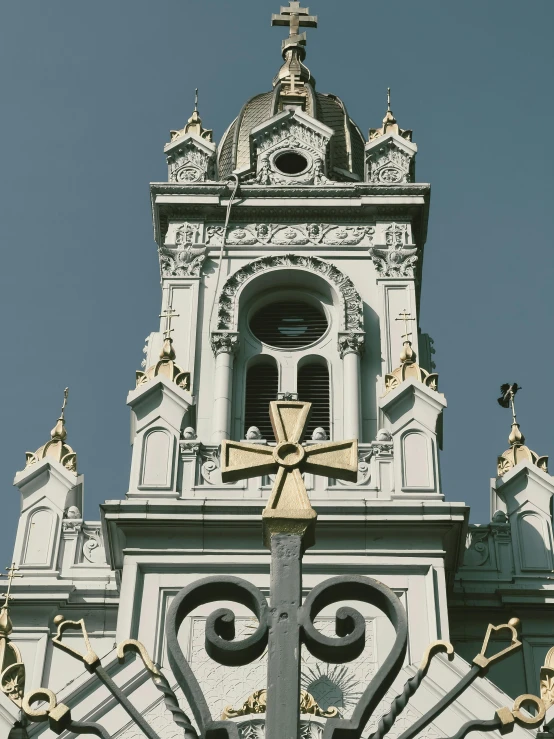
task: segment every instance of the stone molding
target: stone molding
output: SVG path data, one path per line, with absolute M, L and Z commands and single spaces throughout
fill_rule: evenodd
M 232 332 L 236 329 L 238 317 L 238 294 L 243 286 L 251 279 L 261 273 L 276 268 L 296 267 L 307 270 L 326 279 L 339 294 L 344 308 L 341 323 L 341 328 L 346 331 L 363 332 L 363 305 L 362 300 L 351 279 L 342 272 L 333 264 L 314 256 L 305 256 L 289 253 L 288 254 L 270 255 L 259 258 L 243 266 L 229 277 L 223 286 L 218 300 L 217 323 L 217 330 L 225 332 Z

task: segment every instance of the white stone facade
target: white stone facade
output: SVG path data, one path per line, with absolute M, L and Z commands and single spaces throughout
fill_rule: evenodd
M 186 389 L 159 373 L 130 390 L 133 451 L 128 490 L 101 505 L 99 522 L 83 522 L 83 478 L 54 461 L 43 460 L 16 474 L 15 483 L 23 498 L 13 559 L 26 579 L 14 582 L 13 641 L 22 649 L 28 689 L 49 686 L 80 720 L 101 721 L 115 738 L 134 739 L 142 734 L 77 660 L 52 647 L 53 617 L 84 618 L 93 649 L 163 739 L 181 736 L 137 659 L 119 667 L 113 646 L 125 639 L 139 639 L 173 684 L 165 652 L 164 618 L 178 589 L 208 574 L 237 574 L 269 592 L 269 553 L 262 545 L 260 516 L 273 482 L 269 476 L 226 485 L 221 482 L 219 443 L 225 438 L 245 438 L 245 372 L 261 357 L 271 357 L 278 370 L 278 394 L 297 394 L 298 369 L 315 358 L 329 369 L 330 439 L 359 439 L 358 481 L 352 484 L 306 474 L 305 483 L 318 516 L 315 547 L 304 555 L 304 591 L 334 574 L 363 574 L 382 580 L 401 598 L 410 622 L 407 662 L 394 687 L 400 690 L 431 641 L 452 639 L 462 656 L 451 663 L 439 657 L 426 684 L 402 719 L 404 727 L 438 699 L 478 652 L 488 621 L 499 625 L 515 615 L 523 621 L 523 649 L 514 669 L 498 673 L 498 684 L 511 695 L 538 691 L 538 670 L 547 649 L 554 645 L 552 622 L 553 559 L 551 505 L 554 483 L 549 475 L 524 461 L 492 484 L 491 524 L 468 527 L 468 508 L 450 500 L 438 466 L 445 395 L 412 377 L 386 393 L 385 376 L 399 366 L 404 331 L 400 313 L 411 314 L 411 344 L 422 367 L 431 373 L 431 339 L 418 331 L 419 289 L 429 205 L 429 185 L 414 182 L 416 145 L 392 133 L 371 141 L 361 153 L 366 180 L 355 174 L 353 134 L 350 139 L 350 171 L 336 166 L 338 132 L 303 110 L 270 115 L 250 131 L 250 161 L 236 171 L 241 181 L 231 203 L 233 185 L 218 173 L 214 144 L 188 133 L 168 144 L 169 182 L 151 186 L 155 237 L 161 260 L 162 314 L 173 311 L 171 336 L 178 366 L 191 377 Z M 304 654 L 303 684 L 322 704 L 338 705 L 346 716 L 386 655 L 392 641 L 390 625 L 378 610 L 365 606 L 368 640 L 364 656 L 339 671 Z M 245 668 L 218 667 L 204 653 L 201 633 L 205 619 L 217 604 L 197 609 L 182 630 L 182 644 L 206 692 L 215 718 L 228 703 L 236 707 L 265 683 L 265 658 Z M 275 301 L 301 301 L 318 306 L 328 322 L 326 332 L 309 347 L 281 350 L 262 343 L 250 332 L 250 316 Z M 478 680 L 464 700 L 424 732 L 425 737 L 451 736 L 471 716 L 491 714 L 510 699 L 487 680 Z M 145 369 L 156 366 L 163 343 L 164 317 L 147 341 Z M 278 154 L 283 151 L 303 154 L 307 167 L 295 175 L 278 171 Z M 6 736 L 18 713 L 0 693 L 0 736 Z M 304 720 L 303 734 L 320 736 L 323 718 Z M 235 611 L 243 634 L 251 626 L 252 616 L 242 606 Z M 47 724 L 29 725 L 28 736 L 54 737 Z M 253 718 L 243 736 L 263 735 L 263 721 Z M 333 612 L 320 615 L 320 629 L 332 628 Z

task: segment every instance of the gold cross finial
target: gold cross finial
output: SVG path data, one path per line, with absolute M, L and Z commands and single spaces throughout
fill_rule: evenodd
M 389 86 L 387 89 L 387 111 L 388 113 L 391 109 L 390 106 L 391 98 L 390 91 L 391 93 L 391 89 Z
M 408 337 L 412 335 L 412 332 L 408 332 L 408 321 L 412 321 L 416 318 L 411 317 L 410 313 L 405 310 L 398 315 L 400 316 L 394 319 L 397 321 L 404 321 L 405 333 L 401 336 L 408 342 Z
M 198 108 L 198 88 L 195 88 L 195 104 L 194 111 L 197 112 Z
M 14 578 L 21 578 L 24 576 L 15 574 L 19 569 L 13 561 L 11 566 L 5 568 L 9 574 L 0 573 L 0 577 L 4 577 L 4 576 L 8 578 L 8 585 L 7 592 L 0 595 L 0 597 L 6 598 L 5 599 L 4 607 L 8 607 L 10 599 L 14 599 L 11 594 L 11 590 L 12 582 Z
M 171 326 L 171 322 L 172 318 L 180 316 L 170 305 L 159 315 L 160 319 L 165 317 L 165 329 L 163 333 L 164 339 L 170 339 L 170 333 L 175 330 Z
M 305 472 L 353 482 L 357 480 L 358 460 L 356 439 L 338 442 L 328 442 L 304 446 L 300 443 L 305 431 L 312 403 L 293 401 L 271 401 L 270 406 L 270 418 L 277 442 L 276 447 L 264 447 L 259 445 L 226 440 L 222 441 L 221 468 L 223 482 L 235 482 L 249 478 L 277 473 L 268 503 L 262 514 L 264 529 L 264 543 L 269 547 L 271 535 L 281 533 L 303 535 L 305 549 L 314 543 L 314 525 L 317 514 L 311 506 L 302 476 Z

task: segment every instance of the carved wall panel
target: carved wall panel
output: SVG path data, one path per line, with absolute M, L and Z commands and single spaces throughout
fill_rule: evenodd
M 431 456 L 429 447 L 430 441 L 424 434 L 417 431 L 409 431 L 402 437 L 402 480 L 403 488 L 412 489 L 430 489 L 433 485 L 433 477 L 430 463 L 431 461 Z
M 143 453 L 142 466 L 139 486 L 147 488 L 167 488 L 171 486 L 172 482 L 173 452 L 174 442 L 170 434 L 165 429 L 153 429 L 145 434 L 143 441 Z
M 320 223 L 297 223 L 291 224 L 265 223 L 237 224 L 229 226 L 225 243 L 233 245 L 277 245 L 281 246 L 320 245 L 357 245 L 368 246 L 372 244 L 375 227 L 370 225 L 343 225 Z M 210 245 L 221 245 L 223 238 L 223 226 L 213 224 L 206 227 L 206 243 Z
M 56 517 L 53 511 L 47 508 L 39 508 L 30 515 L 27 524 L 27 537 L 22 565 L 44 567 L 50 564 L 51 556 L 51 552 L 56 526 Z

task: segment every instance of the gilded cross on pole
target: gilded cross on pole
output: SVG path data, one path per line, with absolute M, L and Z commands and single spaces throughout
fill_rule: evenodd
M 270 418 L 277 442 L 277 447 L 264 447 L 259 445 L 226 440 L 222 441 L 222 478 L 224 482 L 234 482 L 248 478 L 277 473 L 271 494 L 263 514 L 264 542 L 269 548 L 273 534 L 294 534 L 303 537 L 303 547 L 308 548 L 313 544 L 316 513 L 311 506 L 301 473 L 308 472 L 353 482 L 358 478 L 357 439 L 337 442 L 327 442 L 306 446 L 300 445 L 311 409 L 311 403 L 295 401 L 272 401 L 270 405 Z
M 413 321 L 416 319 L 410 316 L 412 315 L 404 309 L 404 311 L 398 315 L 400 316 L 394 319 L 397 321 L 404 321 L 405 332 L 402 336 L 407 342 L 409 337 L 412 332 L 408 332 L 408 321 Z
M 8 574 L 0 573 L 0 577 L 8 577 L 8 583 L 7 592 L 0 595 L 1 597 L 5 598 L 4 608 L 9 606 L 9 600 L 13 598 L 11 594 L 11 588 L 13 579 L 23 577 L 23 575 L 14 574 L 20 569 L 15 565 L 14 561 L 10 567 L 6 567 Z M 62 408 L 62 414 L 65 407 L 65 401 L 68 395 L 65 395 L 64 400 L 64 408 Z
M 171 326 L 171 320 L 174 318 L 179 316 L 173 308 L 169 306 L 160 314 L 159 318 L 165 318 L 165 329 L 163 333 L 165 339 L 171 338 L 170 335 L 174 330 Z

